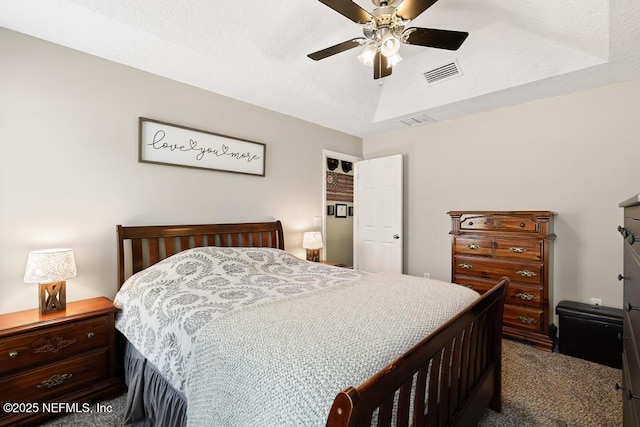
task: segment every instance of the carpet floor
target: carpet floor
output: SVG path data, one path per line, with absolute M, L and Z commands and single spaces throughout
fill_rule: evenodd
M 622 399 L 621 392 L 615 390 L 615 382 L 621 383 L 621 370 L 593 363 L 561 354 L 541 351 L 524 344 L 508 340 L 503 340 L 503 402 L 501 414 L 488 409 L 478 425 L 481 427 L 613 427 L 622 426 Z M 122 396 L 111 401 L 102 403 L 112 408 L 111 412 L 87 414 L 73 414 L 52 420 L 44 425 L 52 427 L 81 427 L 122 426 L 125 398 Z

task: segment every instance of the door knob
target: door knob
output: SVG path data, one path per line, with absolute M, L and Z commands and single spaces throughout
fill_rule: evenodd
M 397 234 L 396 234 L 394 235 L 393 236 L 394 239 L 398 239 L 401 237 Z

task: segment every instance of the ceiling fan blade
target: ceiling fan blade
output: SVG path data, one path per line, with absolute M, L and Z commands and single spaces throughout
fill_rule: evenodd
M 396 9 L 397 16 L 405 20 L 412 20 L 418 16 L 427 9 L 437 2 L 437 0 L 404 0 Z
M 405 43 L 415 45 L 451 50 L 456 50 L 460 47 L 470 33 L 464 32 L 426 28 L 411 27 L 405 30 L 401 38 Z
M 320 0 L 320 2 L 326 5 L 356 23 L 363 24 L 369 22 L 372 18 L 371 14 L 365 10 L 355 3 L 349 0 Z
M 393 67 L 389 66 L 387 58 L 378 51 L 375 56 L 373 65 L 374 71 L 374 79 L 379 79 L 391 75 Z
M 320 60 L 344 51 L 360 46 L 367 39 L 361 38 L 354 38 L 354 39 L 343 42 L 321 50 L 307 55 L 310 58 L 316 61 Z

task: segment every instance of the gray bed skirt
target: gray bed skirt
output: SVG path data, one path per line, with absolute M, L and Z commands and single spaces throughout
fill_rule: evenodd
M 128 387 L 124 426 L 148 427 L 157 426 L 169 427 L 186 425 L 187 404 L 185 396 L 173 388 L 155 368 L 152 364 L 145 359 L 128 341 L 125 348 L 124 365 L 125 383 Z

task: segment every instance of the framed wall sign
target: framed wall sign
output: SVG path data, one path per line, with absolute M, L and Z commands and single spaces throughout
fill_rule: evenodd
M 214 170 L 254 175 L 265 176 L 265 166 L 266 144 L 227 136 L 141 117 L 139 117 L 139 162 Z
M 335 217 L 338 218 L 346 218 L 347 216 L 347 205 L 345 204 L 336 204 L 335 207 L 336 205 Z

